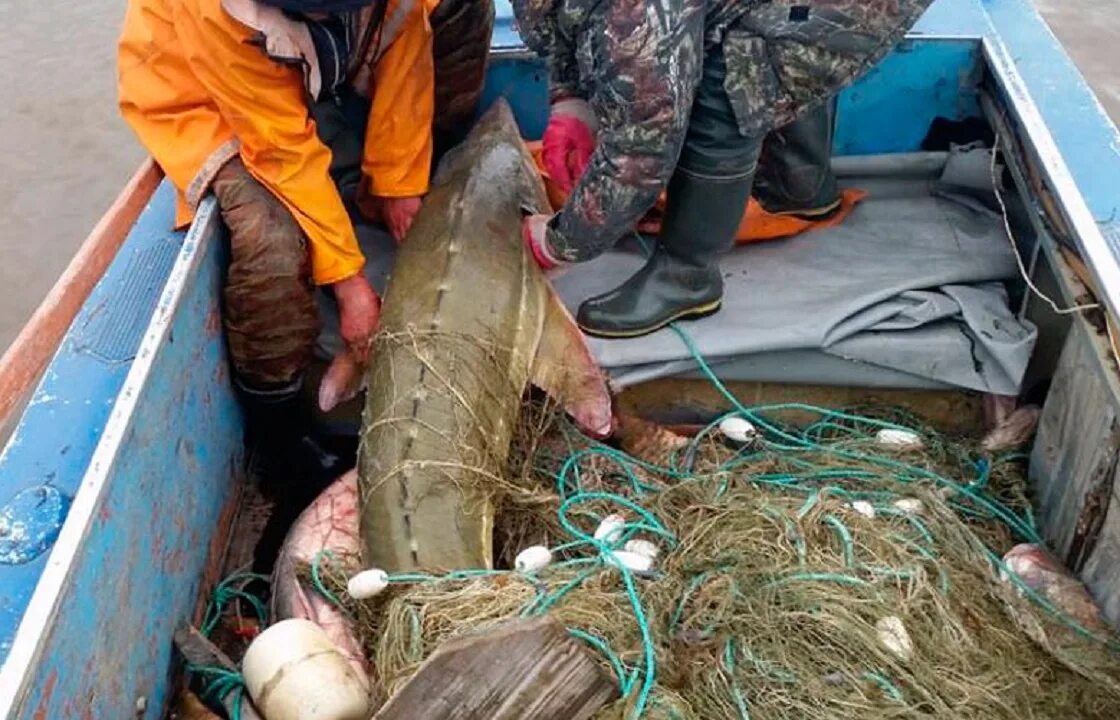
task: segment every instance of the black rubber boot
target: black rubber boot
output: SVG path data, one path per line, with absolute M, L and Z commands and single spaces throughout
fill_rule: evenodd
M 246 416 L 246 438 L 252 472 L 257 476 L 262 493 L 273 500 L 273 509 L 254 552 L 253 572 L 269 574 L 289 529 L 302 511 L 332 482 L 346 470 L 343 459 L 327 450 L 311 431 L 311 413 L 297 386 L 280 390 L 258 391 L 241 388 Z
M 732 244 L 751 190 L 752 178 L 750 174 L 733 179 L 700 178 L 677 169 L 668 187 L 668 204 L 656 248 L 644 267 L 614 291 L 586 300 L 577 311 L 577 323 L 589 335 L 612 338 L 635 337 L 651 333 L 677 320 L 696 319 L 717 312 L 721 304 L 723 285 L 718 259 Z
M 764 143 L 753 193 L 765 210 L 774 214 L 790 215 L 810 220 L 821 219 L 834 213 L 841 205 L 840 195 L 831 165 L 835 108 L 835 101 L 830 101 L 797 121 L 769 134 Z

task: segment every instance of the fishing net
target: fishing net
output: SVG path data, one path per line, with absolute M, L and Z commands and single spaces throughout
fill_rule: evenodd
M 619 684 L 619 698 L 600 718 L 1112 718 L 1120 700 L 1120 656 L 1112 638 L 1065 615 L 1003 568 L 999 557 L 1016 542 L 1040 542 L 1024 492 L 1022 455 L 986 456 L 971 441 L 947 439 L 912 416 L 863 407 L 842 412 L 804 406 L 738 407 L 734 414 L 750 421 L 758 433 L 745 444 L 731 444 L 711 424 L 689 439 L 637 420 L 622 429 L 626 451 L 587 440 L 548 405 L 532 404 L 523 413 L 507 472 L 492 490 L 497 513 L 496 570 L 465 570 L 442 575 L 398 574 L 385 595 L 360 603 L 345 598 L 346 561 L 322 564 L 323 583 L 345 602 L 364 636 L 382 696 L 393 693 L 443 641 L 512 619 L 550 613 L 589 647 Z M 613 553 L 635 539 L 655 544 L 660 551 L 652 573 L 633 573 Z M 551 548 L 555 562 L 535 573 L 508 570 L 519 551 L 532 544 Z M 921 437 L 921 447 L 889 448 L 876 439 L 881 430 L 905 430 Z M 626 520 L 616 537 L 594 537 L 603 518 L 618 514 Z

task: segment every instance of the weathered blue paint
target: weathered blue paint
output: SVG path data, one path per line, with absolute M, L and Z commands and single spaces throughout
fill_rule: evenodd
M 484 89 L 480 112 L 489 107 L 497 98 L 502 97 L 508 101 L 524 136 L 532 140 L 540 139 L 547 123 L 549 102 L 547 81 L 548 75 L 544 62 L 523 52 L 492 57 Z
M 50 548 L 58 536 L 70 505 L 70 498 L 53 486 L 44 484 L 22 490 L 0 508 L 0 565 L 19 565 L 33 561 Z
M 981 4 L 987 13 L 992 27 L 999 31 L 994 37 L 1005 49 L 1022 78 L 1077 186 L 1109 245 L 1113 256 L 1120 259 L 1120 134 L 1079 72 L 1066 55 L 1060 43 L 1027 0 L 984 0 Z
M 171 312 L 172 330 L 154 351 L 148 380 L 136 389 L 136 402 L 88 531 L 77 546 L 72 569 L 56 598 L 58 615 L 35 641 L 40 652 L 12 716 L 132 718 L 137 696 L 148 697 L 147 717 L 157 717 L 166 701 L 171 631 L 193 609 L 211 536 L 230 498 L 231 481 L 241 463 L 241 419 L 229 384 L 218 318 L 218 291 L 222 249 L 211 226 L 181 249 L 190 271 L 181 279 L 179 306 L 158 305 L 145 287 L 161 288 L 168 276 L 166 243 L 181 244 L 183 236 L 169 232 L 173 209 L 167 187 L 159 191 L 68 334 L 0 460 L 0 504 L 10 506 L 19 492 L 47 486 L 58 505 L 34 505 L 47 516 L 33 543 L 17 547 L 30 559 L 20 565 L 0 566 L 0 658 L 47 558 L 29 557 L 52 542 L 49 516 L 76 492 L 126 375 L 135 365 L 137 335 L 151 317 Z M 978 39 L 1004 47 L 1045 120 L 1078 188 L 1120 256 L 1120 139 L 1071 63 L 1026 0 L 938 0 L 916 28 L 919 34 L 843 97 L 837 143 L 844 153 L 913 149 L 933 116 L 974 116 Z M 495 46 L 511 50 L 495 60 L 488 79 L 486 99 L 509 96 L 528 136 L 538 137 L 547 118 L 546 77 L 542 63 L 519 52 L 507 2 L 500 0 Z M 14 511 L 11 519 L 26 521 L 36 513 Z
M 522 47 L 521 39 L 516 30 L 510 0 L 496 0 L 496 21 L 491 45 L 495 50 L 499 50 Z
M 80 551 L 59 599 L 57 618 L 41 642 L 41 671 L 34 674 L 20 701 L 15 717 L 70 718 L 161 717 L 172 667 L 171 636 L 178 625 L 192 617 L 207 561 L 216 559 L 221 550 L 211 542 L 233 495 L 242 460 L 240 411 L 229 379 L 219 316 L 219 291 L 224 259 L 215 212 L 206 212 L 206 226 L 197 229 L 183 249 L 180 264 L 187 267 L 178 306 L 162 298 L 160 311 L 172 317 L 170 330 L 154 349 L 149 375 L 139 388 L 132 414 L 124 419 L 123 438 Z M 148 698 L 146 713 L 135 714 L 139 697 Z M 169 207 L 160 213 L 170 222 Z
M 174 207 L 173 189 L 164 182 L 137 221 L 102 280 L 98 283 L 67 333 L 0 458 L 0 504 L 8 504 L 20 491 L 45 485 L 66 498 L 74 495 L 137 349 L 143 328 L 147 326 L 184 235 L 172 231 L 168 218 Z M 14 633 L 46 560 L 37 553 L 19 565 L 0 565 L 0 661 L 6 656 Z
M 834 149 L 838 155 L 858 155 L 918 151 L 934 119 L 939 117 L 955 120 L 981 116 L 977 92 L 982 70 L 979 42 L 972 40 L 929 40 L 916 39 L 905 42 L 879 65 L 839 97 Z

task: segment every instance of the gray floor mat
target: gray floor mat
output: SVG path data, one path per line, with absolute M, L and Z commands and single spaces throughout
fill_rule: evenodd
M 878 369 L 883 387 L 956 387 L 1003 394 L 1016 394 L 1036 339 L 1035 329 L 1010 312 L 1003 281 L 1015 278 L 1016 266 L 1000 218 L 961 187 L 947 187 L 939 181 L 945 162 L 926 156 L 838 160 L 846 184 L 866 189 L 870 195 L 841 226 L 813 231 L 791 239 L 736 248 L 723 261 L 726 289 L 723 311 L 709 318 L 681 325 L 704 355 L 729 379 L 865 385 Z M 689 351 L 675 332 L 665 330 L 643 338 L 628 340 L 592 340 L 592 349 L 617 386 L 696 370 Z M 637 242 L 628 241 L 595 261 L 575 267 L 553 281 L 564 301 L 574 310 L 583 299 L 616 286 L 640 266 L 643 252 Z M 360 232 L 374 286 L 384 285 L 392 244 L 381 232 L 365 227 Z M 959 182 L 961 167 L 984 168 L 974 155 L 951 155 L 945 175 Z M 338 347 L 336 320 L 327 316 L 320 349 L 327 354 Z

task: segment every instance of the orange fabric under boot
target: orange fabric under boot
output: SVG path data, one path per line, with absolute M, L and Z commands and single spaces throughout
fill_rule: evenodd
M 835 226 L 843 222 L 858 203 L 867 196 L 867 192 L 856 189 L 842 190 L 840 207 L 826 217 L 814 220 L 787 214 L 768 213 L 753 197 L 748 201 L 736 237 L 737 244 L 779 239 L 794 236 L 812 229 Z M 567 195 L 550 178 L 543 165 L 541 142 L 535 141 L 527 143 L 547 190 L 552 209 L 557 212 L 567 199 Z M 660 231 L 661 216 L 664 211 L 666 198 L 663 192 L 656 204 L 641 221 L 637 228 L 641 233 L 654 234 Z

